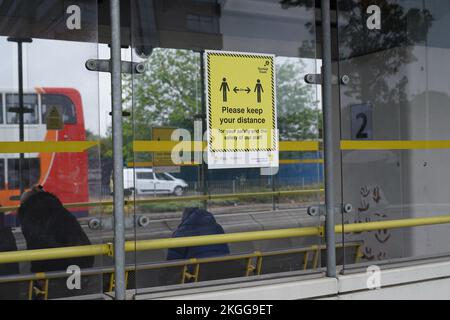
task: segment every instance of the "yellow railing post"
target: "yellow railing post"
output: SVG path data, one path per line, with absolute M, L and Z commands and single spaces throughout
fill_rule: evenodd
M 49 287 L 49 279 L 45 279 L 44 292 L 44 300 L 48 300 L 48 296 L 49 292 L 48 293 Z
M 255 271 L 256 268 L 252 265 L 252 261 L 254 257 L 249 257 L 247 260 L 246 271 L 245 276 L 248 276 Z
M 198 263 L 195 265 L 194 274 L 194 282 L 198 282 L 199 281 L 200 267 L 200 263 Z
M 34 284 L 34 280 L 30 280 L 29 282 L 28 291 L 28 300 L 30 300 L 31 301 L 33 297 L 33 290 Z
M 257 275 L 261 275 L 262 269 L 262 263 L 263 257 L 261 252 L 260 251 L 256 251 L 255 253 L 257 256 L 257 267 L 256 271 Z
M 309 257 L 309 251 L 306 251 L 304 254 L 304 263 L 303 270 L 307 270 L 308 263 Z
M 109 286 L 109 291 L 107 292 L 112 292 L 114 290 L 115 280 L 114 273 L 113 271 L 110 275 Z

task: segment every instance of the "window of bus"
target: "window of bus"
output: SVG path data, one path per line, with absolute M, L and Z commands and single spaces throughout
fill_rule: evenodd
M 23 96 L 24 110 L 25 108 L 24 119 L 24 124 L 38 124 L 38 102 L 36 94 L 24 94 Z M 6 115 L 7 124 L 19 124 L 19 98 L 18 94 L 6 94 Z
M 60 114 L 62 114 L 64 124 L 76 124 L 76 117 L 74 105 L 70 99 L 67 96 L 55 94 L 45 94 L 41 96 L 42 106 L 41 104 L 42 112 L 42 121 L 46 122 L 47 115 L 47 111 L 52 109 L 53 107 L 57 109 Z
M 23 176 L 23 180 L 24 188 L 29 188 L 38 183 L 40 175 L 40 158 L 25 158 L 22 164 Z M 11 190 L 20 188 L 19 183 L 19 159 L 8 159 L 8 188 Z

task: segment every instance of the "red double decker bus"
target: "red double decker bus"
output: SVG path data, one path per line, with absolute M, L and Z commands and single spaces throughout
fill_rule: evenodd
M 27 111 L 24 115 L 24 141 L 86 141 L 86 135 L 81 95 L 76 89 L 68 88 L 37 88 L 33 91 L 24 92 L 23 101 Z M 62 152 L 46 153 L 25 153 L 22 168 L 23 186 L 25 190 L 36 184 L 41 184 L 47 190 L 57 195 L 63 203 L 87 202 L 89 198 L 88 181 L 88 156 L 86 151 L 77 153 Z M 0 206 L 14 206 L 19 205 L 18 197 L 20 196 L 19 171 L 19 162 L 20 154 L 10 153 L 3 153 L 0 149 Z M 0 141 L 19 141 L 19 115 L 16 111 L 19 104 L 18 94 L 7 90 L 1 90 L 0 95 Z M 55 107 L 59 111 L 63 121 L 63 127 L 59 130 L 47 130 L 46 119 L 49 111 Z M 76 209 L 72 211 L 78 215 L 83 215 L 86 209 Z M 11 213 L 8 217 L 14 219 L 15 214 Z

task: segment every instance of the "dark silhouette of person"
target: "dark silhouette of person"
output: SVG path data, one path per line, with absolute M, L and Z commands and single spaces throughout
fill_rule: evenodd
M 57 196 L 47 191 L 43 190 L 42 186 L 36 186 L 29 191 L 24 193 L 21 198 L 21 204 L 18 211 L 18 215 L 21 225 L 22 233 L 25 239 L 28 250 L 90 245 L 91 243 L 75 216 L 65 208 Z M 77 266 L 81 269 L 90 268 L 94 266 L 94 257 L 79 257 L 38 261 L 31 261 L 31 273 L 58 271 L 66 271 L 69 266 L 73 265 Z M 53 288 L 48 292 L 54 297 L 60 297 L 80 294 L 80 290 L 68 290 L 65 278 L 51 280 L 49 285 Z M 82 289 L 89 289 L 91 278 L 82 277 Z M 44 284 L 38 280 L 33 285 L 42 292 Z M 37 299 L 41 299 L 41 294 L 38 295 Z
M 18 216 L 21 223 L 22 232 L 26 242 L 28 250 L 74 246 L 90 245 L 91 243 L 74 215 L 67 210 L 56 196 L 43 190 L 40 185 L 27 192 L 21 197 L 21 204 L 18 211 Z M 81 268 L 88 268 L 93 266 L 94 257 L 82 257 L 43 261 L 33 261 L 31 264 L 31 272 L 66 271 L 67 267 L 71 265 L 77 265 Z
M 0 212 L 0 252 L 6 252 L 17 251 L 17 247 L 15 238 L 10 226 L 9 228 L 5 223 L 5 214 L 2 212 Z M 0 300 L 13 300 L 20 299 L 20 289 L 21 287 L 19 283 L 8 283 L 4 284 L 0 284 Z M 5 264 L 0 264 L 0 276 L 15 275 L 19 274 L 19 263 L 7 263 Z
M 182 221 L 173 234 L 172 237 L 185 237 L 205 235 L 224 234 L 224 231 L 221 225 L 217 223 L 213 215 L 209 212 L 200 208 L 185 208 L 182 217 Z M 168 249 L 167 260 L 198 258 L 202 258 L 227 255 L 231 252 L 227 244 L 216 244 L 212 245 Z
M 261 93 L 263 93 L 264 92 L 262 87 L 260 79 L 258 79 L 255 87 L 254 92 L 257 92 L 257 102 L 260 103 L 261 103 Z
M 221 85 L 220 90 L 221 91 L 223 92 L 223 102 L 227 102 L 227 92 L 231 91 L 230 90 L 229 85 L 228 87 L 227 79 L 225 78 L 223 78 L 223 81 Z
M 171 237 L 186 237 L 212 235 L 225 234 L 223 227 L 215 220 L 213 214 L 202 208 L 185 208 L 182 217 L 182 221 Z M 229 261 L 221 261 L 209 263 L 202 263 L 201 270 L 198 275 L 197 281 L 205 281 L 230 278 L 243 276 L 247 268 L 247 262 L 234 260 Z M 198 259 L 225 256 L 230 254 L 229 244 L 223 243 L 221 244 L 214 244 L 189 247 L 173 248 L 168 250 L 167 260 L 175 260 L 179 259 L 184 260 L 194 258 Z M 194 274 L 194 267 L 190 264 L 187 269 L 189 273 Z M 169 277 L 166 273 L 165 277 Z

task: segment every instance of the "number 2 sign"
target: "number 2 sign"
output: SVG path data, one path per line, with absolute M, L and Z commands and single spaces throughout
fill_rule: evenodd
M 360 104 L 351 106 L 351 124 L 352 140 L 373 140 L 373 133 L 372 110 L 372 103 L 364 103 Z

